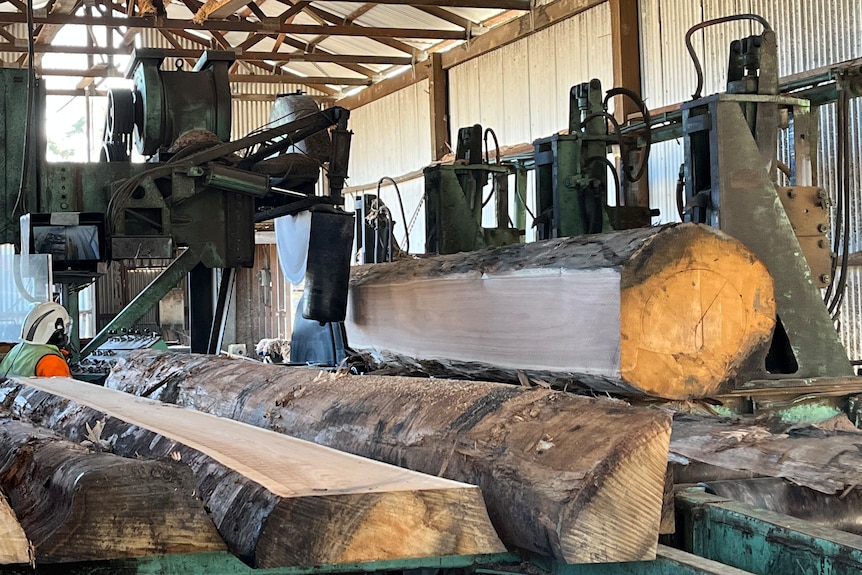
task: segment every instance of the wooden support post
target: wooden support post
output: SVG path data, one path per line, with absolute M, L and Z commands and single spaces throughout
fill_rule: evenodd
M 448 90 L 447 73 L 442 66 L 442 59 L 440 53 L 431 53 L 428 64 L 430 119 L 431 123 L 432 161 L 440 160 L 443 156 L 451 151 L 451 141 L 449 132 L 448 111 Z
M 614 87 L 626 88 L 641 96 L 640 44 L 638 0 L 608 0 L 611 16 L 611 35 Z M 625 195 L 625 205 L 649 206 L 648 176 L 644 175 L 639 181 L 626 186 Z M 639 111 L 636 103 L 626 96 L 616 96 L 614 103 L 614 114 L 620 124 L 625 123 L 630 115 Z M 631 153 L 632 158 L 626 158 L 631 165 L 638 164 L 638 153 Z

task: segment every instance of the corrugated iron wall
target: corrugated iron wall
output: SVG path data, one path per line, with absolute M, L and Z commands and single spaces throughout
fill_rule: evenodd
M 171 261 L 169 260 L 155 259 L 132 261 L 116 261 L 111 263 L 106 274 L 98 278 L 96 285 L 96 326 L 99 331 L 123 309 L 125 305 L 155 279 Z M 155 330 L 159 327 L 158 307 L 154 307 L 136 323 L 137 327 Z
M 502 146 L 530 142 L 539 137 L 550 135 L 566 127 L 568 120 L 568 96 L 571 86 L 598 77 L 607 88 L 612 84 L 612 66 L 610 34 L 610 14 L 607 4 L 603 4 L 525 38 L 448 70 L 450 138 L 454 141 L 458 128 L 479 123 L 494 130 Z M 428 80 L 423 81 L 354 111 L 351 115 L 351 127 L 355 132 L 351 154 L 351 187 L 372 184 L 384 176 L 400 177 L 420 169 L 431 162 L 430 109 L 428 98 Z M 396 220 L 395 237 L 401 247 L 405 247 L 404 218 L 410 231 L 410 252 L 424 252 L 424 178 L 418 177 L 399 183 L 405 215 L 401 215 L 399 201 L 393 187 L 387 184 L 381 187 L 381 196 Z
M 696 83 L 694 69 L 684 45 L 684 34 L 689 27 L 702 21 L 727 15 L 750 12 L 764 16 L 776 31 L 779 49 L 779 75 L 785 76 L 837 63 L 862 56 L 862 3 L 857 0 L 790 0 L 779 2 L 770 0 L 641 0 L 641 45 L 643 89 L 648 105 L 653 109 L 690 99 Z M 694 45 L 701 56 L 705 74 L 704 94 L 724 91 L 728 48 L 731 40 L 760 30 L 746 23 L 732 23 L 714 27 L 693 36 Z M 671 141 L 654 146 L 651 153 L 649 179 L 652 206 L 661 209 L 660 221 L 676 221 L 675 184 L 683 157 L 682 141 Z M 862 102 L 857 99 L 852 101 L 850 117 L 852 154 L 850 252 L 862 250 L 862 240 L 858 233 L 862 218 Z M 840 315 L 841 336 L 851 358 L 862 358 L 862 275 L 859 269 L 851 268 L 845 302 Z M 821 106 L 820 138 L 817 183 L 834 194 L 838 188 L 836 173 L 836 105 Z
M 429 89 L 429 83 L 426 79 L 350 112 L 350 127 L 354 134 L 352 142 L 348 186 L 374 185 L 383 177 L 397 178 L 421 169 L 432 161 Z M 424 180 L 421 176 L 398 184 L 399 195 L 390 182 L 380 186 L 380 197 L 384 204 L 390 208 L 395 223 L 394 232 L 396 240 L 402 249 L 407 245 L 405 228 L 410 228 L 410 252 L 421 254 L 424 250 Z M 406 218 L 401 216 L 402 202 Z M 365 193 L 376 193 L 376 189 L 370 189 Z
M 450 126 L 453 137 L 458 128 L 479 123 L 494 130 L 502 145 L 525 143 L 558 132 L 568 126 L 569 89 L 574 85 L 599 77 L 605 89 L 612 86 L 613 78 L 609 6 L 604 3 L 539 32 L 449 70 Z
M 352 111 L 350 118 L 350 127 L 354 132 L 351 149 L 349 187 L 375 183 L 383 176 L 397 177 L 421 168 L 432 161 L 429 92 L 429 80 L 423 80 L 399 91 Z
M 238 269 L 234 302 L 235 308 L 229 313 L 236 318 L 235 332 L 231 340 L 224 341 L 224 349 L 231 343 L 245 343 L 249 355 L 253 355 L 255 347 L 260 339 L 269 338 L 289 339 L 292 329 L 291 286 L 285 279 L 280 268 L 275 245 L 271 244 L 256 245 L 254 268 Z

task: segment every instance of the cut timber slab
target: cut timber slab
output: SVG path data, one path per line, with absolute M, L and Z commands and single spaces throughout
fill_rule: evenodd
M 0 492 L 0 564 L 20 564 L 29 563 L 31 559 L 29 553 L 29 542 L 22 528 L 1 489 Z
M 518 370 L 553 384 L 581 383 L 603 392 L 680 399 L 708 397 L 760 374 L 775 324 L 774 283 L 766 268 L 744 245 L 718 230 L 697 224 L 678 224 L 495 248 L 466 253 L 355 267 L 351 280 L 346 329 L 350 346 L 363 354 L 373 366 L 399 372 L 518 382 Z
M 194 479 L 187 466 L 168 462 L 140 461 L 106 453 L 95 453 L 52 432 L 23 422 L 6 419 L 0 421 L 0 486 L 8 494 L 10 502 L 34 548 L 34 558 L 37 564 L 125 558 L 178 553 L 202 553 L 226 549 L 196 492 Z
M 414 470 L 480 486 L 495 527 L 506 545 L 548 555 L 570 563 L 652 560 L 658 536 L 671 418 L 663 410 L 633 407 L 622 401 L 581 397 L 541 388 L 529 389 L 505 384 L 382 376 L 321 375 L 316 370 L 270 365 L 220 357 L 162 352 L 137 352 L 117 364 L 105 385 L 138 395 L 143 395 L 241 421 Z
M 17 415 L 41 419 L 68 436 L 75 430 L 80 430 L 92 415 L 68 405 L 72 402 L 108 415 L 115 420 L 105 424 L 105 437 L 117 436 L 114 452 L 147 456 L 161 437 L 173 440 L 185 447 L 175 451 L 195 472 L 204 499 L 223 537 L 256 567 L 309 566 L 436 556 L 488 554 L 506 551 L 490 524 L 480 491 L 476 487 L 395 467 L 237 422 L 64 378 L 14 378 L 19 387 L 0 390 Z M 136 435 L 130 426 L 140 427 L 158 436 Z

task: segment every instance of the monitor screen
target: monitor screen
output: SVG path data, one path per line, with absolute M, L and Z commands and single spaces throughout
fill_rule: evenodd
M 97 261 L 101 260 L 99 229 L 97 225 L 82 224 L 69 226 L 61 225 L 33 225 L 32 229 L 33 247 L 35 252 L 41 254 L 51 254 L 55 261 L 69 262 L 82 261 Z

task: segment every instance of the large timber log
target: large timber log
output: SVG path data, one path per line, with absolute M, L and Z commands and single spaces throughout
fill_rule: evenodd
M 14 512 L 10 506 L 2 490 L 0 490 L 0 565 L 30 563 L 29 542 Z
M 215 357 L 165 352 L 138 352 L 117 364 L 105 385 L 230 418 L 403 467 L 480 486 L 493 523 L 505 544 L 575 563 L 645 560 L 655 557 L 670 428 L 669 414 L 659 410 L 632 407 L 621 401 L 582 397 L 541 388 L 528 389 L 507 384 L 395 377 L 319 374 L 312 370 Z
M 194 479 L 186 466 L 168 462 L 142 461 L 105 453 L 97 453 L 48 431 L 23 422 L 6 419 L 0 422 L 0 483 L 34 548 L 34 560 L 39 563 L 52 563 L 137 557 L 165 554 L 224 551 L 225 545 L 205 511 L 202 501 L 196 495 Z
M 602 392 L 680 399 L 706 397 L 732 387 L 735 381 L 751 379 L 763 365 L 775 323 L 774 284 L 767 270 L 743 244 L 713 228 L 694 224 L 680 224 L 532 243 L 466 253 L 356 267 L 352 275 L 346 328 L 350 347 L 362 353 L 373 366 L 394 372 L 518 382 L 518 371 L 557 385 L 583 384 Z
M 15 415 L 55 429 L 71 439 L 78 439 L 88 423 L 105 418 L 102 434 L 115 453 L 134 457 L 179 459 L 189 464 L 197 480 L 198 489 L 219 531 L 232 551 L 257 568 L 296 567 L 454 555 L 490 554 L 506 551 L 490 523 L 479 488 L 379 463 L 227 419 L 63 378 L 16 378 L 0 385 L 0 396 Z

